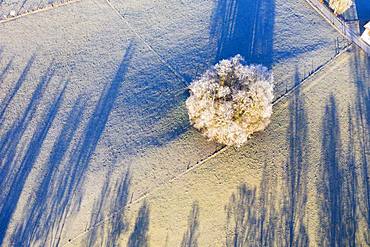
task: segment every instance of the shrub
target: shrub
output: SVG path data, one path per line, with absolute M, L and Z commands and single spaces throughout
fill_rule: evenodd
M 194 127 L 211 140 L 227 145 L 242 146 L 254 132 L 264 130 L 270 122 L 272 111 L 273 89 L 273 77 L 271 72 L 267 68 L 260 65 L 244 65 L 244 61 L 240 54 L 228 60 L 222 60 L 211 69 L 207 71 L 198 79 L 192 82 L 190 86 L 190 97 L 187 99 L 186 104 L 190 120 Z

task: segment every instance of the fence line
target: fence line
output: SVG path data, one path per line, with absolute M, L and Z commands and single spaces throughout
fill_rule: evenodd
M 72 238 L 67 242 L 61 246 L 63 247 L 72 245 L 72 242 L 80 238 L 85 235 L 90 231 L 99 226 L 103 224 L 108 220 L 116 215 L 121 213 L 124 208 L 129 208 L 148 197 L 149 194 L 157 190 L 163 186 L 167 185 L 184 177 L 185 175 L 198 168 L 210 160 L 216 157 L 230 149 L 231 147 L 223 145 L 213 153 L 191 166 L 187 165 L 186 169 L 172 178 L 159 185 L 152 187 L 146 191 L 142 192 L 136 199 L 132 200 L 133 194 L 131 194 L 131 198 L 130 202 L 126 205 L 117 209 L 109 215 L 102 219 L 94 225 L 86 229 L 78 234 Z M 326 68 L 349 49 L 351 45 L 345 47 L 342 51 L 338 53 L 333 57 L 313 71 L 308 75 L 301 80 L 298 84 L 292 87 L 285 93 L 277 97 L 273 102 L 274 106 L 291 95 L 293 93 L 313 76 L 317 74 Z
M 328 23 L 332 25 L 341 34 L 349 40 L 354 43 L 362 49 L 370 56 L 370 45 L 368 45 L 365 41 L 361 39 L 360 34 L 354 31 L 352 27 L 349 25 L 343 20 L 334 15 L 334 14 L 329 7 L 322 3 L 317 0 L 306 0 L 306 2 L 322 16 L 326 19 Z

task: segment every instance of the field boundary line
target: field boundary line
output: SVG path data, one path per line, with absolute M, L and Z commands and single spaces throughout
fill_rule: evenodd
M 188 85 L 188 83 L 184 76 L 182 75 L 167 61 L 142 37 L 142 35 L 137 32 L 132 26 L 129 21 L 125 18 L 125 16 L 120 13 L 118 9 L 114 6 L 113 5 L 109 0 L 105 0 L 105 1 L 112 9 L 123 21 L 132 32 L 144 43 L 146 47 L 154 53 L 163 64 L 169 68 L 174 75 L 180 79 L 183 84 L 187 87 Z
M 321 3 L 317 0 L 306 0 L 307 3 L 320 15 L 333 27 L 343 36 L 350 41 L 354 43 L 359 47 L 369 56 L 370 56 L 370 46 L 366 42 L 362 40 L 359 33 L 356 33 L 346 22 L 334 15 L 332 11 L 325 5 Z
M 128 209 L 139 202 L 144 200 L 151 194 L 155 191 L 168 185 L 182 178 L 187 174 L 192 171 L 193 171 L 212 159 L 227 151 L 233 147 L 227 146 L 223 146 L 210 155 L 196 163 L 196 164 L 190 167 L 185 171 L 181 173 L 169 180 L 159 185 L 154 187 L 151 189 L 146 191 L 140 196 L 126 205 L 118 209 L 105 218 L 98 222 L 93 226 L 89 228 L 72 238 L 66 243 L 63 246 L 71 245 L 74 240 L 78 239 L 86 234 L 90 231 L 99 226 L 103 224 L 108 220 L 112 218 L 114 215 L 121 214 L 123 209 Z M 349 50 L 353 45 L 349 45 L 325 63 L 317 68 L 315 71 L 305 78 L 301 80 L 298 84 L 293 87 L 286 93 L 274 100 L 273 104 L 274 106 L 289 96 L 313 77 L 319 73 L 337 60 L 337 58 Z

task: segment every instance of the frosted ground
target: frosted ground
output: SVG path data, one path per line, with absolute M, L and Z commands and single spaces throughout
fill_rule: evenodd
M 250 143 L 239 149 L 229 149 L 150 194 L 130 207 L 126 214 L 128 220 L 139 225 L 150 225 L 147 232 L 152 246 L 178 246 L 182 243 L 196 242 L 201 246 L 288 246 L 293 243 L 302 246 L 362 246 L 369 246 L 369 193 L 368 168 L 369 152 L 369 73 L 365 72 L 369 67 L 369 61 L 356 52 L 342 54 L 331 66 L 314 76 L 288 98 L 281 101 L 276 106 L 271 126 L 263 133 L 258 134 Z M 124 235 L 121 242 L 124 246 L 132 235 Z M 88 234 L 75 244 L 86 242 L 92 236 Z M 148 202 L 150 210 L 143 211 Z
M 360 220 L 354 229 L 369 229 L 369 189 L 363 175 L 368 159 L 368 138 L 354 138 L 357 145 L 348 145 L 353 135 L 366 136 L 369 117 L 368 66 L 363 54 L 355 52 L 342 54 L 323 71 L 307 81 L 304 87 L 276 105 L 273 123 L 267 131 L 258 135 L 246 146 L 238 150 L 230 149 L 183 175 L 189 169 L 222 147 L 216 144 L 210 143 L 189 126 L 184 103 L 189 83 L 218 60 L 240 53 L 251 63 L 261 63 L 274 70 L 277 96 L 281 96 L 316 68 L 326 63 L 348 44 L 303 1 L 267 0 L 170 1 L 128 0 L 81 0 L 17 18 L 0 22 L 0 188 L 0 241 L 4 246 L 21 245 L 43 246 L 70 245 L 96 246 L 148 242 L 153 246 L 179 246 L 182 240 L 198 239 L 199 246 L 225 246 L 227 234 L 232 237 L 234 228 L 227 219 L 228 204 L 231 219 L 240 212 L 232 209 L 231 195 L 243 183 L 241 197 L 246 202 L 255 203 L 253 193 L 270 195 L 269 191 L 274 187 L 276 196 L 274 203 L 264 199 L 266 206 L 242 203 L 257 209 L 255 224 L 243 224 L 237 235 L 243 238 L 248 231 L 265 233 L 260 239 L 279 241 L 269 235 L 288 237 L 283 241 L 291 241 L 299 231 L 313 245 L 319 241 L 338 239 L 323 230 L 322 237 L 318 237 L 319 220 L 332 215 L 335 221 L 321 224 L 345 226 L 340 208 L 351 205 Z M 343 190 L 352 191 L 347 187 L 353 180 L 362 186 L 352 187 L 365 192 L 355 208 L 340 191 L 332 191 L 342 170 L 349 170 L 356 179 L 343 181 Z M 315 189 L 321 177 L 331 175 L 321 163 L 321 157 L 327 159 L 328 169 L 338 175 L 328 179 L 329 183 L 320 187 L 334 195 L 332 204 L 322 206 L 330 211 L 320 210 L 323 194 Z M 282 229 L 281 222 L 260 226 L 265 211 L 274 216 L 273 212 L 287 220 L 292 219 L 285 211 L 294 214 L 293 230 Z M 0 5 L 1 13 L 30 10 L 41 1 L 26 0 L 22 8 L 14 2 L 3 0 Z M 355 156 L 354 169 L 344 169 L 335 155 L 325 158 L 338 149 Z M 327 126 L 339 126 L 343 129 L 340 137 Z M 352 115 L 354 134 L 350 134 L 348 115 Z M 296 182 L 302 175 L 307 182 L 307 188 Z M 359 241 L 365 242 L 366 235 L 359 231 Z M 195 201 L 193 216 L 187 219 Z M 287 198 L 285 204 L 278 200 L 281 196 Z M 190 221 L 189 234 L 184 234 Z

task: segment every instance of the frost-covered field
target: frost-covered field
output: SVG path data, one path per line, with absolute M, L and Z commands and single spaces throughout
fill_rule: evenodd
M 47 7 L 51 7 L 57 4 L 60 4 L 65 3 L 70 1 L 72 0 L 0 0 L 0 20 L 1 20 L 17 16 L 23 14 L 42 9 Z
M 266 131 L 255 136 L 250 143 L 239 149 L 229 149 L 179 178 L 151 193 L 144 199 L 131 206 L 126 215 L 132 225 L 137 224 L 148 225 L 147 233 L 152 246 L 179 246 L 183 242 L 195 241 L 201 246 L 245 246 L 241 243 L 272 246 L 288 246 L 293 243 L 303 246 L 319 246 L 332 245 L 347 246 L 352 243 L 367 246 L 369 237 L 369 160 L 369 94 L 370 78 L 369 61 L 362 53 L 352 52 L 343 54 L 333 63 L 307 81 L 300 89 L 276 105 L 271 124 Z M 125 234 L 120 244 L 126 245 L 132 235 Z M 139 211 L 147 202 L 149 209 L 145 214 Z M 86 242 L 86 239 L 74 243 L 78 244 Z
M 144 223 L 150 220 L 149 239 L 153 246 L 163 245 L 168 238 L 169 247 L 180 243 L 192 201 L 198 199 L 202 217 L 200 229 L 204 231 L 200 246 L 209 245 L 214 240 L 221 245 L 224 215 L 220 213 L 229 194 L 245 178 L 251 178 L 248 185 L 258 184 L 264 156 L 269 161 L 276 159 L 274 166 L 277 170 L 287 158 L 286 130 L 288 122 L 287 103 L 280 103 L 276 110 L 272 137 L 266 137 L 268 132 L 256 136 L 251 143 L 239 150 L 229 150 L 221 156 L 222 162 L 211 161 L 176 181 L 177 185 L 163 185 L 222 147 L 204 139 L 198 132 L 190 128 L 184 102 L 188 94 L 186 88 L 189 83 L 217 61 L 240 53 L 251 63 L 260 63 L 274 70 L 277 96 L 281 95 L 310 72 L 333 57 L 347 43 L 342 41 L 339 48 L 335 45 L 340 36 L 303 1 L 267 0 L 180 0 L 141 1 L 131 0 L 81 0 L 67 5 L 0 23 L 0 188 L 0 242 L 6 245 L 56 246 L 70 242 L 74 245 L 109 246 L 130 238 L 134 241 L 145 226 L 132 234 L 136 216 L 135 210 L 142 201 L 135 203 L 129 211 L 125 207 L 150 191 L 148 200 L 149 218 L 145 207 L 141 210 Z M 317 85 L 323 90 L 332 90 L 331 85 L 347 87 L 348 83 L 336 83 L 333 78 L 323 83 L 315 81 L 306 85 L 307 92 L 316 92 L 318 100 L 326 102 Z M 0 5 L 0 12 L 29 9 L 3 0 Z M 216 180 L 224 194 L 216 194 L 211 185 Z M 241 164 L 251 161 L 253 173 Z M 218 164 L 225 166 L 235 164 L 235 169 L 217 168 Z M 320 116 L 322 107 L 310 109 Z M 30 6 L 40 2 L 28 0 L 24 3 Z M 102 225 L 98 222 L 117 212 Z M 350 74 L 344 69 L 343 79 Z M 211 197 L 199 197 L 203 192 Z M 203 179 L 197 180 L 198 170 Z M 265 155 L 265 150 L 271 150 L 270 155 Z M 360 68 L 359 75 L 366 70 Z

